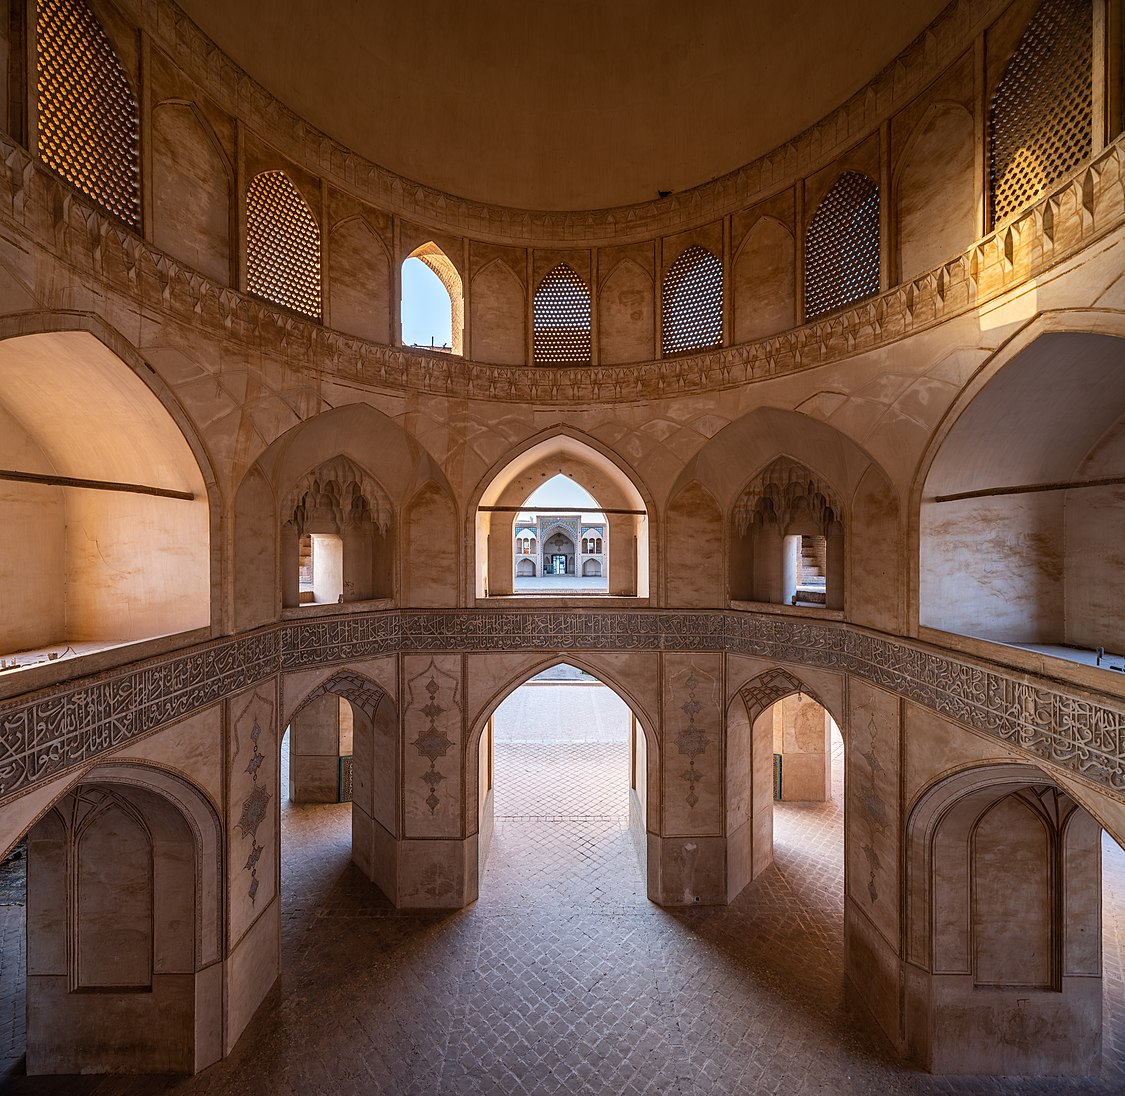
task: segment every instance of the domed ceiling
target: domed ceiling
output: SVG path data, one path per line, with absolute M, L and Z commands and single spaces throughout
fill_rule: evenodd
M 660 191 L 684 190 L 744 164 L 816 122 L 873 77 L 936 18 L 946 0 L 572 0 L 567 5 L 500 0 L 240 0 L 179 0 L 183 8 L 221 48 L 280 100 L 338 141 L 405 177 L 472 199 L 530 209 L 591 209 L 655 199 Z

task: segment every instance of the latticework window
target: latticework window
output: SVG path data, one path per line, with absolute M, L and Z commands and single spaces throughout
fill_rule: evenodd
M 591 360 L 591 307 L 588 287 L 568 264 L 559 264 L 544 277 L 534 295 L 534 357 L 537 364 L 552 365 L 556 364 L 587 363 Z
M 249 292 L 318 320 L 321 315 L 321 253 L 319 228 L 309 208 L 288 176 L 282 170 L 260 173 L 251 181 L 247 194 L 247 280 Z
M 991 218 L 994 224 L 1029 206 L 1054 183 L 1090 156 L 1092 148 L 1092 16 L 1090 0 L 1044 0 L 1023 34 L 993 94 L 989 110 Z
M 805 315 L 809 319 L 828 313 L 878 292 L 880 277 L 880 220 L 878 187 L 872 179 L 861 173 L 849 171 L 841 175 L 819 205 L 809 225 L 805 249 Z
M 719 345 L 722 340 L 723 274 L 722 263 L 713 253 L 698 245 L 692 245 L 679 256 L 665 275 L 662 291 L 662 348 L 665 355 Z
M 38 0 L 36 21 L 37 51 L 38 150 L 43 161 L 69 183 L 135 230 L 140 228 L 140 187 L 139 110 L 127 77 L 107 37 L 85 0 Z

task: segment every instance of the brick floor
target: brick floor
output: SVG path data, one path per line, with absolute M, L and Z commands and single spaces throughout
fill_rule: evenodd
M 1125 992 L 1121 951 L 1125 938 L 1125 856 L 1113 844 L 1105 850 L 1106 1066 L 1100 1079 L 933 1078 L 901 1064 L 847 1003 L 843 983 L 840 790 L 828 805 L 779 805 L 776 822 L 776 864 L 730 908 L 669 911 L 650 905 L 624 819 L 625 746 L 608 741 L 557 746 L 548 740 L 522 741 L 500 736 L 496 748 L 497 834 L 476 905 L 454 914 L 399 914 L 349 864 L 348 812 L 343 806 L 287 806 L 284 813 L 283 976 L 230 1058 L 194 1078 L 22 1078 L 12 1066 L 3 1092 L 103 1096 L 379 1093 L 436 1096 L 468 1094 L 812 1094 L 1059 1094 L 1125 1092 Z M 0 996 L 5 1010 L 22 1011 L 22 906 L 0 906 Z M 5 1027 L 13 1051 L 23 1033 Z

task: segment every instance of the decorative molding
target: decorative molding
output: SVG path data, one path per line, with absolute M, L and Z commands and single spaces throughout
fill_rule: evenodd
M 883 347 L 969 312 L 1042 275 L 1125 223 L 1125 135 L 1020 216 L 939 267 L 854 306 L 797 328 L 756 341 L 673 358 L 617 365 L 537 367 L 493 365 L 373 343 L 337 331 L 211 281 L 128 231 L 121 223 L 99 212 L 7 137 L 0 134 L 0 157 L 9 168 L 0 172 L 0 224 L 9 223 L 28 251 L 41 248 L 57 263 L 68 264 L 89 289 L 107 298 L 119 293 L 133 312 L 138 307 L 230 343 L 331 379 L 383 389 L 537 405 L 652 400 L 726 389 L 820 366 Z
M 308 621 L 284 621 L 239 638 L 224 640 L 0 703 L 0 803 L 273 676 L 294 670 L 329 666 L 396 652 L 630 651 L 727 652 L 851 674 L 1003 742 L 1031 757 L 1061 768 L 1117 794 L 1125 793 L 1125 700 L 1058 683 L 1040 684 L 1024 674 L 842 624 L 736 611 L 690 612 L 677 610 L 600 611 L 592 607 L 581 611 L 391 611 Z

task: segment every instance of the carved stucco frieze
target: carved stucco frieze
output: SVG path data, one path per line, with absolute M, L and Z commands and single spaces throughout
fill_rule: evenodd
M 340 333 L 208 280 L 96 210 L 1 134 L 0 152 L 10 169 L 0 173 L 0 223 L 8 223 L 32 253 L 37 247 L 49 253 L 51 262 L 71 265 L 91 291 L 164 313 L 166 319 L 192 329 L 209 329 L 216 339 L 237 342 L 254 355 L 264 354 L 325 377 L 380 388 L 457 397 L 549 405 L 593 401 L 601 403 L 660 399 L 740 386 L 759 380 L 809 369 L 883 347 L 977 308 L 1043 274 L 1125 223 L 1125 137 L 1121 137 L 1017 219 L 939 267 L 824 319 L 763 339 L 676 358 L 626 364 L 571 367 L 499 366 L 385 346 Z
M 381 612 L 326 620 L 282 622 L 241 638 L 221 641 L 0 704 L 0 802 L 278 674 L 297 669 L 326 667 L 395 652 L 579 651 L 730 652 L 853 675 L 1110 790 L 1125 794 L 1125 701 L 1032 681 L 1019 674 L 961 659 L 955 655 L 831 622 L 783 618 L 732 611 L 574 611 L 498 612 L 486 610 Z

